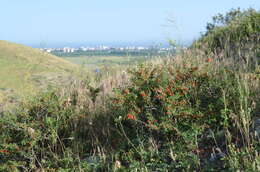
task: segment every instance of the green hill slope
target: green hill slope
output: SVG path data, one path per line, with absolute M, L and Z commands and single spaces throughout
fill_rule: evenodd
M 52 83 L 60 83 L 69 78 L 78 66 L 67 61 L 57 57 L 33 48 L 5 41 L 0 40 L 0 104 L 3 104 L 3 102 L 11 101 L 11 99 L 15 99 L 26 94 L 37 92 L 41 88 Z

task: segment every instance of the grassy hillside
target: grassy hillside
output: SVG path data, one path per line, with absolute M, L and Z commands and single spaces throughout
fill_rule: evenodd
M 54 56 L 36 49 L 17 44 L 4 41 L 0 41 L 0 103 L 7 100 L 6 99 L 10 100 L 17 95 L 23 95 L 37 91 L 39 87 L 43 87 L 49 83 L 58 81 L 64 79 L 64 76 L 68 76 L 71 72 L 75 70 L 76 66 L 67 61 Z

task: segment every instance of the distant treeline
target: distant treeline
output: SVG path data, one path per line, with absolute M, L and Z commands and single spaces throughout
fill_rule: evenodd
M 54 51 L 51 53 L 57 56 L 67 57 L 86 56 L 148 56 L 146 57 L 155 56 L 159 56 L 166 55 L 174 53 L 174 50 L 163 50 L 157 49 L 139 50 L 113 50 L 109 49 L 111 50 L 94 50 L 88 51 L 78 50 L 74 52 L 69 52 L 71 53 L 60 51 Z

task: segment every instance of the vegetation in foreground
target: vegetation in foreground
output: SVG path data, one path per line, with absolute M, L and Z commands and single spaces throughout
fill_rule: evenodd
M 0 170 L 5 171 L 260 171 L 259 142 L 260 130 L 260 88 L 259 59 L 257 50 L 252 52 L 247 51 L 249 44 L 242 39 L 238 48 L 244 53 L 246 61 L 230 56 L 229 50 L 224 48 L 217 52 L 208 50 L 209 42 L 204 40 L 200 44 L 203 48 L 193 48 L 181 53 L 173 58 L 165 60 L 159 60 L 133 68 L 126 74 L 105 79 L 98 88 L 85 81 L 76 81 L 65 88 L 50 90 L 23 103 L 15 112 L 2 114 L 0 121 Z M 253 20 L 250 24 L 259 26 L 259 20 Z M 223 31 L 228 39 L 233 39 L 228 32 Z M 253 11 L 254 16 L 259 17 L 259 12 Z M 258 27 L 254 27 L 257 35 L 259 33 Z M 229 23 L 218 28 L 229 27 Z M 255 39 L 255 45 L 259 45 L 259 40 Z M 242 14 L 252 15 L 246 11 Z M 206 37 L 210 35 L 216 33 L 209 33 Z

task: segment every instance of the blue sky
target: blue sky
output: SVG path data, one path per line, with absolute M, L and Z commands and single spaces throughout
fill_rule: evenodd
M 59 44 L 86 43 L 111 43 L 134 42 L 157 42 L 164 41 L 168 39 L 174 39 L 178 41 L 190 41 L 199 36 L 204 30 L 206 24 L 211 18 L 215 14 L 224 12 L 232 8 L 240 7 L 243 9 L 250 7 L 260 10 L 260 0 L 157 0 L 1 0 L 0 5 L 0 18 L 1 26 L 0 39 L 31 45 L 39 45 L 42 43 L 49 45 Z M 169 19 L 175 22 L 169 22 L 168 19 Z

